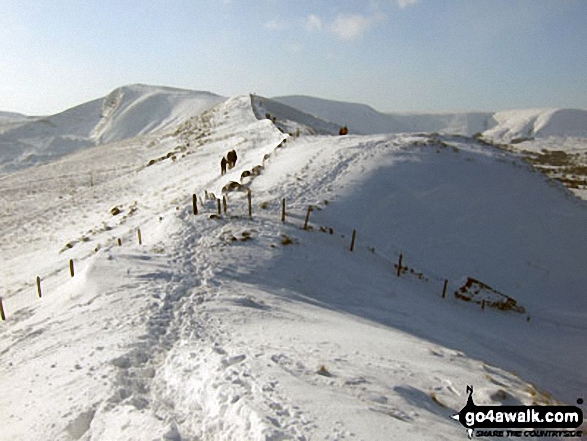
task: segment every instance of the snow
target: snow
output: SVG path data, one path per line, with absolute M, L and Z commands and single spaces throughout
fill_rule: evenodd
M 350 133 L 361 134 L 369 134 L 415 132 L 436 132 L 461 134 L 470 136 L 476 133 L 483 132 L 493 125 L 492 114 L 487 112 L 447 113 L 383 113 L 363 104 L 341 102 L 304 96 L 284 96 L 273 98 L 274 100 L 299 109 L 321 119 L 349 127 Z
M 325 134 L 339 134 L 340 125 L 328 122 L 315 117 L 301 111 L 293 107 L 288 106 L 277 101 L 255 95 L 251 95 L 251 100 L 253 109 L 258 119 L 264 118 L 275 119 L 274 123 L 276 127 L 285 133 L 310 135 Z M 279 115 L 279 121 L 274 115 Z
M 575 403 L 587 388 L 585 264 L 587 210 L 584 201 L 535 170 L 518 155 L 463 136 L 414 133 L 335 136 L 317 134 L 329 124 L 263 98 L 241 96 L 219 100 L 132 85 L 70 114 L 86 122 L 99 107 L 107 124 L 89 124 L 79 131 L 101 139 L 65 156 L 48 146 L 46 163 L 0 175 L 2 291 L 7 320 L 0 323 L 0 439 L 13 440 L 286 440 L 465 439 L 464 428 L 448 417 L 466 405 L 466 385 L 474 385 L 476 404 Z M 504 311 L 456 299 L 453 294 L 470 276 L 515 299 L 525 312 Z M 234 148 L 238 154 L 237 166 L 220 176 L 220 158 Z M 227 197 L 228 211 L 219 216 L 211 194 Z M 221 191 L 231 181 L 242 183 L 242 191 Z M 253 213 L 249 219 L 246 188 L 251 190 Z M 152 120 L 138 118 L 147 108 L 158 116 Z M 312 205 L 308 230 L 302 229 L 308 205 Z M 37 296 L 35 277 L 42 277 L 42 299 Z M 192 195 L 197 194 L 199 215 L 192 213 Z M 286 222 L 281 222 L 281 199 L 286 199 Z M 349 251 L 352 229 L 357 231 L 355 249 Z M 264 117 L 265 110 L 276 115 L 278 126 Z M 398 255 L 402 253 L 404 270 L 397 276 Z M 242 172 L 256 169 L 260 175 L 241 178 Z M 444 279 L 450 280 L 446 298 L 441 297 Z M 296 137 L 286 133 L 297 128 L 308 135 Z M 69 277 L 69 259 L 75 262 L 75 277 Z M 59 126 L 75 125 L 63 116 Z
M 8 123 L 13 123 L 20 122 L 24 121 L 29 118 L 28 116 L 18 113 L 12 112 L 8 112 L 0 111 L 0 124 L 2 125 Z
M 433 132 L 471 136 L 482 132 L 484 137 L 500 142 L 510 142 L 515 139 L 536 137 L 545 138 L 554 136 L 561 137 L 587 137 L 587 110 L 579 109 L 523 109 L 495 112 L 427 113 L 383 113 L 363 104 L 341 102 L 305 96 L 281 96 L 272 99 L 286 105 L 294 107 L 318 118 L 341 125 L 347 125 L 351 133 L 362 134 L 370 134 L 416 132 Z
M 33 119 L 24 123 L 13 124 L 7 129 L 2 130 L 0 124 L 0 170 L 11 171 L 52 160 L 86 147 L 114 141 L 122 140 L 171 128 L 223 101 L 225 98 L 210 93 L 154 86 L 131 85 L 116 89 L 106 97 L 94 100 L 55 115 Z
M 587 137 L 587 111 L 579 109 L 530 109 L 526 110 L 520 110 L 499 112 L 494 115 L 497 125 L 483 134 L 487 137 L 501 141 L 508 142 L 517 138 L 525 138 L 540 137 L 544 138 L 552 136 Z

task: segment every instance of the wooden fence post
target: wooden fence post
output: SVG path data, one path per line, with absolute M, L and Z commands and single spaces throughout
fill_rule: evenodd
M 120 238 L 117 239 L 118 245 L 119 246 L 123 245 L 122 244 L 122 242 Z
M 2 298 L 0 296 L 0 317 L 4 322 L 6 319 L 6 318 L 2 302 Z
M 307 210 L 307 214 L 306 215 L 303 229 L 306 230 L 307 230 L 310 214 L 313 211 L 313 207 L 310 205 L 309 205 Z
M 481 305 L 481 309 L 484 310 L 485 308 L 485 301 L 483 298 Z
M 252 198 L 251 191 L 252 190 L 248 189 L 247 198 L 248 196 L 248 205 L 249 217 L 252 217 Z
M 197 198 L 196 194 L 193 194 L 192 202 L 193 204 L 193 214 L 196 215 L 198 214 L 197 202 Z
M 444 299 L 446 297 L 446 293 L 448 282 L 448 281 L 449 280 L 445 279 L 443 289 L 442 298 Z
M 69 265 L 70 267 L 70 271 L 71 277 L 74 277 L 74 264 L 73 259 L 70 259 Z
M 284 222 L 285 222 L 285 214 L 286 216 L 285 207 L 285 198 L 283 198 L 282 201 L 282 208 L 281 221 Z
M 138 241 L 139 245 L 142 245 L 142 239 L 140 227 L 138 230 L 137 228 Z
M 354 229 L 353 228 L 352 239 L 350 249 L 351 252 L 353 252 L 355 241 L 356 234 L 356 230 Z
M 41 284 L 41 280 L 39 276 L 36 279 L 37 286 L 38 292 L 38 297 L 40 298 L 42 297 Z
M 221 215 L 221 203 L 220 199 L 217 199 L 217 209 L 218 215 Z
M 403 256 L 400 252 L 398 265 L 397 272 L 397 277 L 399 277 L 401 272 L 402 266 L 402 262 Z
M 227 212 L 227 200 L 226 196 L 223 196 L 222 203 L 223 201 L 223 209 L 225 215 Z

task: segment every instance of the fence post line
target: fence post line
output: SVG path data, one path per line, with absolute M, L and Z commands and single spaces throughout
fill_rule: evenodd
M 402 262 L 403 256 L 400 252 L 399 258 L 397 272 L 397 277 L 400 277 L 401 270 L 402 266 Z
M 350 249 L 351 252 L 353 252 L 354 246 L 355 245 L 356 231 L 357 230 L 353 229 L 352 238 Z
M 310 214 L 313 209 L 311 205 L 309 205 L 307 210 L 307 214 L 306 215 L 303 229 L 306 230 L 307 230 Z
M 442 298 L 444 299 L 446 297 L 446 293 L 448 282 L 448 281 L 449 280 L 445 279 L 443 289 Z
M 286 216 L 285 209 L 285 198 L 283 198 L 282 201 L 282 206 L 281 221 L 284 222 L 285 222 L 285 214 Z
M 73 259 L 70 259 L 69 265 L 70 267 L 70 271 L 71 277 L 74 277 L 74 264 Z
M 120 238 L 117 239 L 118 246 L 122 246 L 122 242 Z
M 2 297 L 0 297 L 0 317 L 4 322 L 6 319 L 6 318 L 2 302 Z
M 218 215 L 221 215 L 221 203 L 220 199 L 217 199 L 217 211 Z
M 138 240 L 138 244 L 141 245 L 142 245 L 142 240 L 141 231 L 139 227 L 137 230 Z
M 198 214 L 197 202 L 197 198 L 196 194 L 193 194 L 192 202 L 193 206 L 193 214 L 196 215 Z
M 36 281 L 38 293 L 38 297 L 41 298 L 42 296 L 41 284 L 41 280 L 39 276 L 37 276 Z
M 484 310 L 485 308 L 485 301 L 483 298 L 481 305 L 481 309 Z
M 223 204 L 223 209 L 225 215 L 227 212 L 227 199 L 225 195 L 224 195 L 222 200 Z
M 252 198 L 251 191 L 249 188 L 248 190 L 247 196 L 248 200 L 248 208 L 249 216 L 251 219 L 252 215 Z

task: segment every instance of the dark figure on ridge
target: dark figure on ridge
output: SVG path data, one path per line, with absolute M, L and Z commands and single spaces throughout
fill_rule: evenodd
M 237 155 L 235 150 L 231 150 L 226 156 L 228 164 L 228 168 L 231 169 L 235 166 L 237 159 Z

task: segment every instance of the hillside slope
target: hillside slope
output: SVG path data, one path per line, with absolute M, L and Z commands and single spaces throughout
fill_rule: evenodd
M 423 113 L 385 113 L 379 112 L 369 106 L 362 104 L 333 101 L 305 96 L 282 96 L 273 98 L 274 100 L 296 108 L 322 119 L 341 125 L 347 125 L 351 133 L 362 134 L 371 134 L 417 132 L 439 132 L 460 134 L 469 136 L 486 130 L 493 125 L 492 114 L 482 112 L 433 114 Z
M 0 125 L 2 125 L 8 123 L 14 123 L 24 121 L 30 117 L 27 116 L 19 113 L 11 112 L 0 111 Z
M 272 120 L 276 127 L 284 133 L 303 135 L 314 135 L 325 134 L 338 135 L 341 126 L 321 119 L 284 104 L 277 101 L 256 95 L 251 95 L 251 101 L 253 110 L 258 119 L 264 118 Z
M 163 87 L 139 85 L 131 85 L 115 89 L 108 96 L 85 103 L 58 114 L 20 123 L 0 133 L 0 171 L 8 171 L 18 169 L 57 158 L 82 148 L 107 142 L 117 141 L 174 127 L 188 118 L 198 114 L 223 101 L 225 98 L 209 93 Z
M 585 265 L 587 206 L 510 153 L 462 137 L 402 134 L 292 137 L 279 131 L 268 119 L 256 117 L 249 96 L 230 98 L 168 131 L 89 147 L 60 159 L 0 178 L 0 196 L 6 202 L 0 230 L 3 300 L 7 320 L 0 323 L 0 434 L 11 441 L 30 440 L 299 440 L 321 439 L 408 440 L 465 439 L 464 428 L 448 417 L 466 405 L 466 385 L 474 385 L 476 404 L 574 403 L 587 386 Z M 233 148 L 238 152 L 237 166 L 220 175 L 220 158 Z M 516 300 L 518 309 L 494 307 L 504 300 L 497 291 Z M 467 285 L 470 276 L 488 285 Z M 42 287 L 42 297 L 37 296 L 37 275 Z M 444 300 L 441 293 L 446 278 L 449 282 Z M 357 239 L 350 251 L 352 229 Z M 282 223 L 282 199 L 287 215 Z M 70 276 L 70 258 L 76 273 Z
M 501 142 L 509 142 L 516 139 L 525 138 L 535 138 L 533 137 L 545 138 L 553 136 L 560 137 L 587 137 L 587 111 L 578 109 L 530 109 L 526 110 L 518 110 L 502 112 L 498 112 L 494 115 L 497 125 L 484 133 L 486 137 L 497 140 Z
M 341 125 L 348 125 L 351 133 L 364 134 L 433 132 L 471 136 L 480 132 L 487 138 L 500 142 L 509 142 L 516 139 L 537 137 L 544 138 L 554 136 L 587 137 L 587 110 L 575 109 L 524 109 L 498 112 L 494 113 L 486 112 L 440 113 L 436 114 L 424 113 L 381 113 L 366 105 L 328 100 L 305 96 L 281 96 L 272 99 L 295 108 L 314 116 Z

